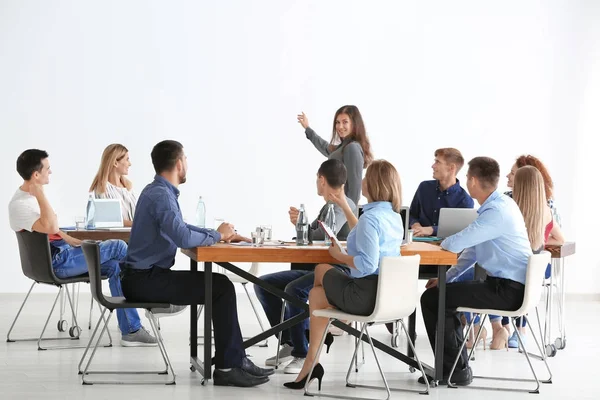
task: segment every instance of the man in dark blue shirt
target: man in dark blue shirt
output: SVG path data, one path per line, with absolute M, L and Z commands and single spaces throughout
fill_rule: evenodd
M 437 235 L 440 208 L 473 208 L 474 204 L 473 200 L 461 186 L 456 176 L 464 164 L 464 159 L 459 150 L 452 148 L 442 148 L 435 151 L 435 160 L 432 166 L 434 180 L 424 181 L 418 187 L 410 207 L 409 223 L 414 232 L 414 236 L 433 236 Z
M 200 228 L 187 224 L 183 221 L 178 202 L 179 191 L 178 186 L 186 181 L 187 160 L 180 142 L 165 140 L 154 146 L 151 155 L 156 175 L 153 182 L 144 188 L 137 203 L 127 254 L 122 263 L 123 276 L 122 285 L 124 296 L 131 301 L 167 303 L 177 305 L 204 304 L 205 272 L 175 271 L 169 269 L 174 265 L 177 249 L 212 245 L 222 240 L 226 242 L 248 240 L 236 234 L 231 224 L 224 223 L 216 230 Z M 247 387 L 262 384 L 269 380 L 267 376 L 273 373 L 273 369 L 263 369 L 256 366 L 246 357 L 239 325 L 235 290 L 230 280 L 225 275 L 214 273 L 213 278 L 213 320 L 215 344 L 215 362 L 214 385 Z

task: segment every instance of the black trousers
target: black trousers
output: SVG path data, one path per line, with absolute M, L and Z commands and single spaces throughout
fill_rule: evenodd
M 123 293 L 127 300 L 145 302 L 158 302 L 178 305 L 205 304 L 205 277 L 204 272 L 174 271 L 157 267 L 147 270 L 135 270 L 128 268 L 123 271 L 121 280 Z M 225 275 L 213 273 L 212 279 L 213 285 L 213 305 L 212 320 L 214 328 L 215 352 L 215 367 L 220 368 L 230 368 L 241 367 L 243 358 L 246 356 L 239 324 L 235 290 L 231 281 Z
M 444 364 L 443 375 L 448 377 L 463 340 L 463 331 L 460 319 L 456 309 L 460 307 L 484 308 L 511 311 L 517 310 L 522 304 L 524 293 L 524 285 L 511 280 L 491 277 L 487 277 L 485 281 L 476 281 L 449 283 L 446 287 L 446 310 L 444 310 L 446 316 L 444 338 Z M 425 291 L 421 298 L 422 312 L 428 336 L 432 347 L 435 352 L 435 340 L 438 310 L 439 289 L 435 287 Z M 458 371 L 468 366 L 468 358 L 466 345 L 456 367 Z

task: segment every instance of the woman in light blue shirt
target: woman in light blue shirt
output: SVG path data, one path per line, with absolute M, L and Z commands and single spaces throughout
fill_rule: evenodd
M 382 257 L 400 255 L 400 248 L 404 232 L 402 219 L 399 213 L 401 205 L 401 186 L 399 174 L 391 163 L 383 160 L 377 160 L 370 165 L 362 182 L 362 193 L 369 202 L 363 208 L 364 212 L 360 219 L 356 218 L 343 195 L 331 200 L 338 204 L 344 211 L 351 231 L 348 236 L 346 255 L 334 243 L 329 251 L 331 255 L 351 270 L 351 277 L 328 264 L 319 264 L 315 270 L 315 284 L 309 295 L 310 317 L 310 337 L 308 353 L 301 371 L 295 381 L 283 385 L 294 390 L 303 388 L 327 324 L 328 319 L 313 316 L 312 312 L 319 309 L 336 308 L 349 313 L 361 315 L 371 315 L 375 305 L 379 268 Z M 310 379 L 317 379 L 321 381 L 324 371 L 321 365 L 317 363 Z

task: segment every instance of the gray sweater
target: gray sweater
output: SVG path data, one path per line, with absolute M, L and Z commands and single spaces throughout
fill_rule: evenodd
M 334 204 L 334 210 L 336 225 L 336 235 L 339 240 L 346 240 L 350 230 L 347 224 L 347 219 L 342 209 L 338 205 Z M 324 240 L 325 234 L 323 230 L 318 222 L 319 220 L 323 221 L 325 217 L 325 213 L 328 207 L 329 202 L 323 206 L 315 220 L 311 223 L 309 231 L 309 237 L 313 240 Z M 347 201 L 354 214 L 357 215 L 357 205 L 347 196 Z
M 364 162 L 364 153 L 362 148 L 359 143 L 350 139 L 346 138 L 331 153 L 329 150 L 329 143 L 317 135 L 312 128 L 308 127 L 305 131 L 306 137 L 310 140 L 317 150 L 329 159 L 334 159 L 341 160 L 344 164 L 347 170 L 348 177 L 345 186 L 345 194 L 357 205 L 361 196 L 362 177 Z

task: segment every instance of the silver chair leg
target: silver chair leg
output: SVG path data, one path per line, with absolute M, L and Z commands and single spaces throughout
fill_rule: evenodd
M 242 285 L 246 293 L 248 299 L 250 303 L 255 315 L 260 327 L 262 332 L 266 331 L 265 330 L 259 313 L 258 310 L 247 289 L 247 283 L 243 283 Z M 268 338 L 259 346 L 260 347 L 268 347 Z
M 533 367 L 528 353 L 524 344 L 521 336 L 516 326 L 514 319 L 510 318 L 513 328 L 517 333 L 517 337 L 520 347 L 524 349 L 523 353 L 528 363 L 534 379 L 506 378 L 486 376 L 473 376 L 473 378 L 490 380 L 520 382 L 535 382 L 537 386 L 533 389 L 505 388 L 475 386 L 471 385 L 463 387 L 465 389 L 478 389 L 500 391 L 529 392 L 527 393 L 539 393 L 539 381 Z M 457 386 L 452 383 L 451 379 L 453 375 L 462 351 L 466 343 L 466 336 L 465 336 L 450 373 L 448 380 L 448 387 L 457 388 Z M 543 361 L 550 374 L 550 380 L 542 382 L 546 383 L 551 383 L 551 373 L 545 358 Z M 541 350 L 533 329 L 531 333 L 539 349 Z M 473 319 L 467 331 L 467 336 L 473 325 Z M 482 320 L 482 324 L 485 319 L 486 315 Z M 521 317 L 527 319 L 527 316 Z M 469 360 L 471 355 L 469 355 Z
M 94 301 L 93 296 L 91 298 L 89 314 L 88 326 L 88 330 L 91 330 L 92 324 L 92 317 L 93 305 Z
M 279 363 L 279 351 L 281 346 L 281 342 L 283 330 L 278 333 L 278 342 L 276 350 L 275 369 L 278 369 Z M 285 299 L 284 301 L 283 299 L 280 319 L 280 323 L 283 323 L 285 315 L 286 303 Z
M 28 292 L 15 317 L 15 318 L 12 323 L 7 334 L 7 342 L 11 342 L 27 340 L 38 340 L 36 339 L 12 339 L 11 340 L 10 335 L 28 299 L 33 289 L 37 282 L 33 282 Z
M 363 388 L 381 390 L 386 390 L 387 394 L 386 400 L 390 398 L 391 394 L 391 391 L 400 392 L 410 392 L 424 394 L 429 394 L 429 384 L 423 367 L 417 355 L 412 341 L 409 336 L 408 331 L 402 320 L 396 322 L 401 325 L 412 351 L 419 366 L 419 368 L 426 383 L 426 387 L 425 391 L 400 388 L 390 388 L 387 382 L 387 380 L 381 367 L 377 355 L 376 350 L 373 344 L 372 339 L 368 330 L 369 323 L 364 324 L 361 330 L 360 341 L 363 342 L 362 337 L 365 333 L 368 340 L 381 376 L 384 383 L 384 387 L 379 386 L 363 385 L 355 384 L 350 382 L 349 379 L 352 363 L 348 370 L 346 378 L 346 386 L 354 388 Z M 361 397 L 347 397 L 350 399 L 366 399 Z M 355 347 L 354 357 L 357 356 L 358 347 Z
M 66 290 L 66 285 L 60 286 L 40 335 L 35 337 L 21 338 L 11 338 L 10 335 L 33 289 L 37 282 L 34 282 L 30 288 L 7 334 L 7 342 L 11 342 L 34 341 L 38 343 L 38 350 L 72 349 L 82 348 L 85 346 L 54 346 L 42 347 L 42 342 L 60 340 L 75 340 L 79 338 L 79 334 L 74 337 L 55 337 L 45 338 L 43 337 L 54 311 L 57 303 L 63 292 L 64 287 Z M 72 308 L 72 303 L 69 296 L 67 296 L 70 305 Z M 74 316 L 74 310 L 71 308 L 72 312 Z
M 365 358 L 364 341 L 360 340 L 360 339 L 355 337 L 355 346 L 361 345 L 362 359 L 361 363 L 359 364 L 358 360 L 358 356 L 353 359 L 354 360 L 355 368 L 355 372 L 358 373 L 361 366 L 365 364 Z M 355 320 L 353 323 L 355 330 L 359 330 L 358 324 Z
M 108 371 L 101 371 L 89 370 L 97 350 L 99 344 L 105 332 L 107 332 L 109 323 L 113 314 L 113 310 L 109 311 L 109 315 L 107 319 L 103 318 L 107 310 L 105 308 L 102 312 L 78 366 L 79 372 L 82 376 L 82 384 L 86 385 L 97 384 L 162 384 L 166 385 L 175 384 L 175 375 L 160 332 L 157 328 L 157 324 L 155 316 L 149 311 L 150 318 L 149 319 L 152 331 L 157 339 L 158 347 L 165 365 L 165 369 L 158 371 L 133 371 L 129 370 L 121 371 L 114 370 Z M 124 381 L 120 380 L 116 381 L 103 380 L 99 381 L 93 381 L 86 378 L 87 376 L 92 374 L 115 375 L 139 375 L 143 374 L 162 375 L 166 375 L 170 378 L 168 380 L 152 381 L 143 380 L 129 381 Z M 102 329 L 95 343 L 91 353 L 83 370 L 81 368 L 92 345 L 102 322 L 104 322 Z
M 391 391 L 416 392 L 424 394 L 429 394 L 429 384 L 426 385 L 426 391 L 417 391 L 406 389 L 394 388 L 390 388 L 377 356 L 375 348 L 368 330 L 368 323 L 362 324 L 361 333 L 358 340 L 362 342 L 363 335 L 366 334 L 370 346 L 372 351 L 382 379 L 384 383 L 384 387 L 376 386 L 354 384 L 349 382 L 349 378 L 353 364 L 358 355 L 359 343 L 355 345 L 354 353 L 349 366 L 346 377 L 346 386 L 353 388 L 366 388 L 386 391 L 386 397 L 382 400 L 389 400 L 391 396 Z M 357 399 L 366 400 L 381 400 L 376 398 L 371 398 L 348 396 L 342 396 L 335 394 L 326 394 L 321 392 L 315 393 L 309 391 L 310 381 L 307 380 L 305 387 L 305 395 L 310 396 L 315 396 L 333 398 L 339 398 L 353 400 Z M 332 320 L 330 319 L 324 334 L 321 340 L 315 359 L 312 364 L 309 376 L 311 376 L 317 360 L 322 350 L 328 329 L 331 324 Z M 406 328 L 403 323 L 403 329 L 414 353 L 414 347 L 411 341 Z M 425 372 L 415 353 L 415 357 L 424 376 Z

